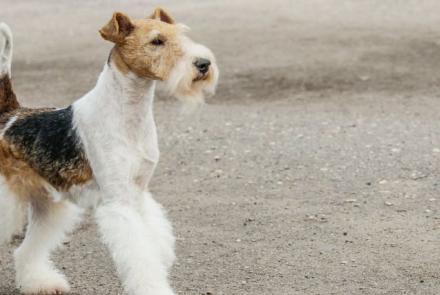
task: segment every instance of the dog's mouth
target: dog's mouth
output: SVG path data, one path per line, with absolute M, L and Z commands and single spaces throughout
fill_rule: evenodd
M 193 79 L 193 82 L 203 81 L 208 79 L 209 74 L 208 72 L 204 74 L 200 73 Z

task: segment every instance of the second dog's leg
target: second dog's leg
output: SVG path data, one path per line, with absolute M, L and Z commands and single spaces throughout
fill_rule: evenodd
M 64 276 L 54 267 L 50 257 L 50 252 L 56 248 L 61 243 L 65 236 L 65 232 L 71 230 L 79 218 L 81 210 L 78 207 L 67 201 L 56 203 L 47 198 L 39 198 L 31 203 L 29 215 L 29 222 L 24 241 L 21 245 L 15 252 L 16 278 L 18 286 L 23 293 L 28 294 L 57 294 L 69 291 L 69 286 Z
M 155 234 L 146 232 L 146 226 L 134 203 L 113 201 L 112 202 L 100 205 L 97 209 L 96 216 L 99 228 L 104 242 L 109 248 L 114 260 L 125 289 L 131 295 L 172 295 L 174 294 L 168 282 L 167 275 L 167 268 L 162 261 L 160 250 L 160 244 L 157 243 Z

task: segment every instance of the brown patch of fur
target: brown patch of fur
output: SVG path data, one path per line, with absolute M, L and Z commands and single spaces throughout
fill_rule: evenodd
M 0 139 L 0 174 L 4 176 L 12 191 L 23 198 L 29 198 L 35 195 L 43 195 L 47 194 L 47 184 L 51 185 L 59 191 L 68 191 L 72 186 L 82 184 L 91 180 L 93 176 L 92 170 L 84 155 L 82 160 L 75 163 L 71 163 L 62 167 L 58 172 L 57 178 L 46 178 L 38 172 L 43 167 L 32 167 L 26 159 L 24 147 L 13 145 L 9 143 L 6 139 Z M 15 116 L 18 120 L 23 119 L 29 116 L 54 110 L 53 108 L 43 108 L 39 109 L 19 108 L 8 113 L 0 114 L 0 133 L 9 119 Z
M 174 24 L 175 22 L 174 20 L 164 9 L 160 8 L 156 8 L 152 15 L 149 17 L 152 19 L 160 20 L 161 21 L 170 24 Z
M 6 180 L 12 192 L 13 192 L 24 201 L 29 200 L 33 195 L 37 196 L 47 194 L 47 190 L 44 185 L 45 183 L 44 179 L 40 176 L 24 161 L 20 160 L 8 144 L 3 139 L 0 143 L 0 173 Z
M 129 18 L 129 17 L 124 14 L 116 11 L 113 15 L 111 20 L 99 31 L 102 37 L 107 40 L 111 41 L 115 43 L 119 43 L 123 42 L 125 37 L 133 31 L 134 27 Z
M 19 106 L 18 102 L 12 88 L 11 82 L 8 75 L 4 75 L 6 76 L 0 77 L 0 113 L 9 112 L 13 110 L 18 108 Z
M 128 74 L 130 70 L 127 65 L 123 60 L 117 48 L 113 48 L 111 52 L 111 55 L 110 59 L 120 72 L 124 74 Z
M 182 57 L 183 53 L 181 46 L 179 36 L 180 31 L 178 27 L 167 22 L 173 19 L 163 11 L 153 14 L 154 19 L 131 20 L 126 16 L 121 13 L 115 13 L 111 21 L 105 26 L 100 31 L 103 38 L 115 43 L 113 61 L 117 61 L 116 66 L 124 71 L 128 68 L 132 72 L 139 76 L 157 80 L 163 80 L 167 79 L 172 69 L 175 65 L 178 59 Z M 150 33 L 157 31 L 161 40 L 163 41 L 163 45 L 157 45 L 151 44 L 153 40 L 159 36 Z M 134 27 L 127 35 L 127 31 L 120 31 L 120 28 L 126 26 L 127 21 Z M 121 18 L 114 17 L 118 15 L 125 16 Z M 121 20 L 124 25 L 120 24 Z M 162 18 L 167 21 L 162 21 Z

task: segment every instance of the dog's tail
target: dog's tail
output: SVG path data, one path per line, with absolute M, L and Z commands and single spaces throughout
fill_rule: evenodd
M 19 104 L 16 98 L 16 96 L 12 88 L 11 79 L 11 69 L 13 48 L 12 33 L 8 25 L 4 23 L 0 23 L 0 114 L 4 112 L 8 112 L 13 110 L 19 107 Z
M 0 23 L 0 74 L 3 75 L 7 74 L 10 78 L 11 76 L 11 66 L 12 60 L 13 46 L 12 33 L 8 25 L 4 23 Z

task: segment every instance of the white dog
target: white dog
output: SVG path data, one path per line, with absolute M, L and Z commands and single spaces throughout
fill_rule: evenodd
M 214 92 L 218 77 L 218 71 L 213 54 L 207 48 L 192 41 L 185 35 L 186 27 L 175 23 L 172 17 L 162 9 L 156 9 L 152 16 L 144 19 L 134 20 L 121 13 L 115 13 L 110 21 L 99 31 L 103 38 L 115 44 L 95 87 L 83 97 L 65 109 L 30 109 L 19 106 L 10 83 L 12 46 L 12 37 L 7 25 L 0 25 L 0 155 L 0 240 L 6 241 L 22 227 L 22 208 L 29 207 L 27 231 L 24 241 L 15 253 L 16 275 L 17 286 L 26 294 L 56 294 L 68 292 L 70 288 L 63 274 L 55 268 L 50 259 L 50 254 L 80 219 L 81 213 L 78 204 L 94 203 L 96 218 L 103 241 L 109 248 L 126 292 L 132 295 L 173 295 L 167 276 L 174 259 L 174 238 L 171 227 L 162 208 L 148 192 L 148 184 L 159 159 L 156 128 L 153 116 L 153 103 L 156 81 L 164 81 L 171 94 L 186 101 L 202 102 L 204 92 Z

